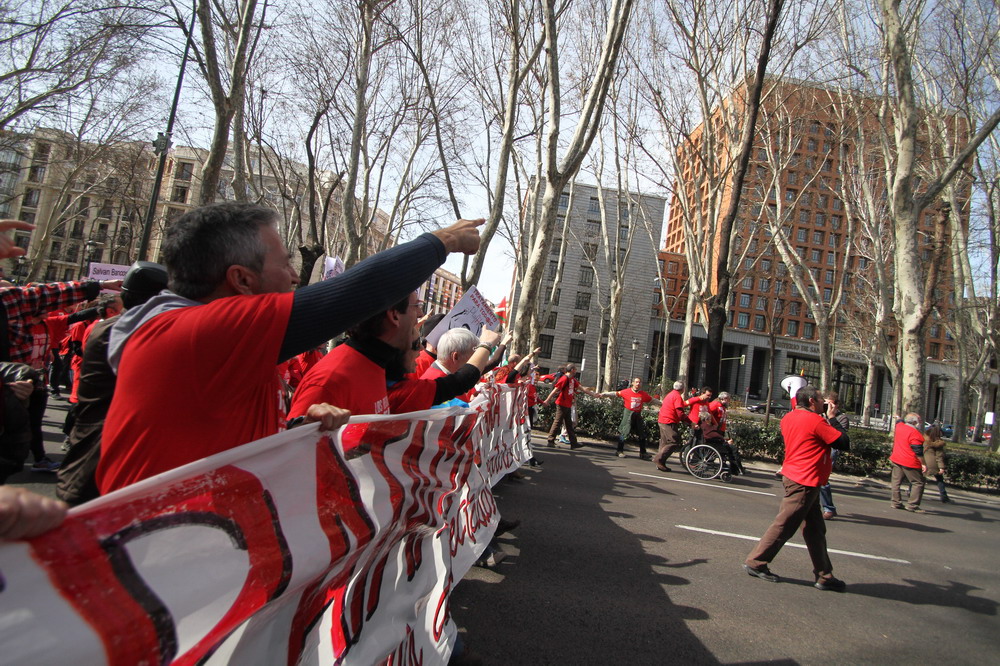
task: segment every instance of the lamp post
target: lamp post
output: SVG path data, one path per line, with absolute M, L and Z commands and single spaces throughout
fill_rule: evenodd
M 639 348 L 639 340 L 634 338 L 632 342 L 632 357 L 631 361 L 629 379 L 630 384 L 634 376 L 634 365 L 636 353 Z

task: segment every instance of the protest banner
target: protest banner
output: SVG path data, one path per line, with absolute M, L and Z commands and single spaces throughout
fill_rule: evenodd
M 499 518 L 490 485 L 529 457 L 524 425 L 525 387 L 485 386 L 479 411 L 455 407 L 409 414 L 357 417 L 335 434 L 320 433 L 315 424 L 275 435 L 150 478 L 74 509 L 61 527 L 28 541 L 0 544 L 0 634 L 6 663 L 61 664 L 69 660 L 87 664 L 300 664 L 447 663 L 456 636 L 448 605 L 450 591 L 487 546 Z
M 499 325 L 499 320 L 477 288 L 473 286 L 466 292 L 455 306 L 427 336 L 427 340 L 431 345 L 436 346 L 439 339 L 447 330 L 460 327 L 467 328 L 478 336 L 484 328 L 495 330 Z

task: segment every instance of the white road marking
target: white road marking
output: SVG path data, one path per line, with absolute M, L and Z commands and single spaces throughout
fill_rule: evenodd
M 702 486 L 738 492 L 762 495 L 773 497 L 777 494 L 737 488 L 677 478 L 667 477 L 660 475 L 630 472 L 631 475 L 641 476 L 676 482 Z
M 751 541 L 759 541 L 759 536 L 744 535 L 683 525 L 675 525 L 675 527 L 682 529 L 715 535 L 724 536 Z M 838 554 L 902 564 L 911 564 L 911 562 L 905 560 L 849 551 L 834 549 L 828 549 L 828 552 Z M 788 542 L 784 545 L 802 549 L 806 549 L 806 545 L 797 543 Z

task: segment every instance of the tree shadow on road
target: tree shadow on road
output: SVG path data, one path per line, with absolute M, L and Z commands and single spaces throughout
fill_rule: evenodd
M 996 601 L 970 595 L 970 592 L 983 589 L 952 581 L 945 585 L 916 580 L 904 579 L 907 585 L 887 583 L 859 584 L 848 585 L 848 593 L 862 595 L 912 604 L 959 608 L 983 615 L 996 616 L 998 604 Z
M 628 532 L 602 504 L 607 495 L 621 495 L 621 484 L 599 463 L 569 452 L 552 456 L 543 473 L 531 474 L 526 481 L 497 488 L 498 506 L 504 516 L 523 520 L 516 532 L 500 540 L 511 554 L 493 572 L 474 568 L 454 589 L 451 600 L 455 620 L 466 632 L 468 644 L 488 664 L 659 663 L 665 660 L 684 663 L 713 664 L 720 663 L 688 628 L 687 621 L 709 619 L 705 610 L 672 603 L 667 588 L 691 583 L 681 572 L 708 563 L 704 558 L 676 562 L 648 553 L 643 541 L 662 538 Z
M 952 530 L 932 526 L 917 522 L 897 520 L 878 516 L 872 516 L 853 512 L 838 515 L 834 521 L 838 523 L 851 523 L 864 524 L 881 527 L 908 529 L 914 531 L 926 533 L 951 533 Z

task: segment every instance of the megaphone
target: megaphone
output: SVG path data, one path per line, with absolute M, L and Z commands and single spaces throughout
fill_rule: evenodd
M 796 375 L 792 376 L 788 376 L 780 382 L 780 386 L 788 393 L 790 398 L 794 399 L 798 391 L 808 383 L 803 377 Z

